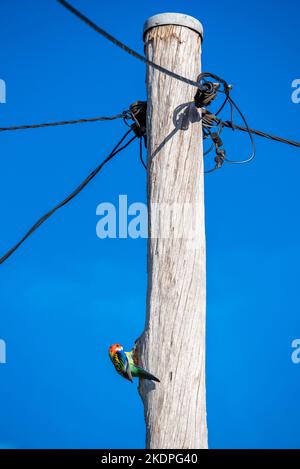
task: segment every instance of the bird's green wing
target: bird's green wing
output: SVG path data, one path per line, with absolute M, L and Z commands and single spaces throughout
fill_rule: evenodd
M 118 351 L 116 354 L 116 359 L 114 363 L 117 370 L 124 377 L 132 382 L 133 381 L 132 376 L 130 363 L 127 354 L 122 351 Z

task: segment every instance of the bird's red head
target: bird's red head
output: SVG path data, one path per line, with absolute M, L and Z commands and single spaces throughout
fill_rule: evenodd
M 116 352 L 120 351 L 124 350 L 123 349 L 122 345 L 121 345 L 117 343 L 112 345 L 109 348 L 109 355 L 111 356 L 115 355 Z

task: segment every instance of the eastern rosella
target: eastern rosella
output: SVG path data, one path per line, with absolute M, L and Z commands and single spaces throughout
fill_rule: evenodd
M 161 382 L 157 378 L 144 369 L 138 365 L 136 355 L 134 352 L 134 350 L 130 352 L 124 352 L 123 347 L 119 344 L 112 344 L 109 349 L 109 355 L 112 362 L 117 372 L 126 379 L 132 382 L 134 377 Z

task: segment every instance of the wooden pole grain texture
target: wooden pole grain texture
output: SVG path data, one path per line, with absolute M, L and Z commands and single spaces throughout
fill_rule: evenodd
M 205 391 L 205 327 L 206 305 L 206 278 L 203 162 L 201 117 L 193 102 L 195 88 L 148 67 L 147 75 L 148 197 L 149 230 L 148 249 L 148 275 L 147 308 L 145 331 L 137 342 L 137 351 L 142 364 L 161 380 L 160 384 L 140 379 L 139 391 L 144 404 L 146 427 L 146 448 L 165 449 L 188 449 L 207 448 L 206 400 Z M 198 32 L 185 26 L 168 24 L 150 28 L 145 34 L 145 51 L 148 59 L 185 77 L 195 80 L 200 72 L 201 38 Z

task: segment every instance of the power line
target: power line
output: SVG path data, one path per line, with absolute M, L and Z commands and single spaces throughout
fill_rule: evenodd
M 209 170 L 204 172 L 210 173 L 222 167 L 224 163 L 235 164 L 243 164 L 248 163 L 254 159 L 256 151 L 253 135 L 255 135 L 300 148 L 300 142 L 290 140 L 261 131 L 250 128 L 244 115 L 238 106 L 231 97 L 230 94 L 232 87 L 224 80 L 216 76 L 209 73 L 201 73 L 198 78 L 198 82 L 202 85 L 195 94 L 194 101 L 195 106 L 202 109 L 202 122 L 204 139 L 209 139 L 213 142 L 208 150 L 203 154 L 206 155 L 215 149 L 216 153 L 215 160 L 215 166 Z M 245 132 L 249 135 L 252 148 L 252 153 L 247 159 L 241 160 L 232 160 L 227 157 L 220 135 L 224 127 Z M 214 113 L 210 112 L 206 106 L 210 106 L 220 92 L 225 94 L 225 99 L 218 111 Z M 230 105 L 230 120 L 225 121 L 217 117 L 225 107 L 227 103 Z M 234 123 L 234 111 L 237 111 L 245 126 L 238 125 Z M 206 78 L 214 78 L 218 83 L 213 83 Z M 218 127 L 216 132 L 211 131 L 214 127 Z
M 300 142 L 297 142 L 272 135 L 266 133 L 261 131 L 250 129 L 244 116 L 236 104 L 229 95 L 232 87 L 224 80 L 216 75 L 209 73 L 203 73 L 198 77 L 198 81 L 192 80 L 177 74 L 151 61 L 125 44 L 96 24 L 82 13 L 65 0 L 56 0 L 64 7 L 90 27 L 105 38 L 124 51 L 134 57 L 146 64 L 171 77 L 195 87 L 199 90 L 203 90 L 203 85 L 200 81 L 207 78 L 211 78 L 222 84 L 224 88 L 223 92 L 225 93 L 226 97 L 222 105 L 216 114 L 216 116 L 220 113 L 228 101 L 231 106 L 231 121 L 224 122 L 224 126 L 247 132 L 249 135 L 253 149 L 252 155 L 247 159 L 242 162 L 249 162 L 254 158 L 255 150 L 255 145 L 252 136 L 254 134 L 280 142 L 298 147 L 300 147 Z M 237 110 L 245 124 L 245 127 L 233 124 L 233 111 L 234 107 Z
M 212 145 L 208 153 L 215 147 L 216 155 L 215 159 L 216 165 L 205 173 L 209 173 L 221 168 L 224 162 L 240 164 L 251 162 L 255 155 L 255 146 L 253 134 L 300 148 L 300 143 L 250 128 L 243 113 L 230 96 L 231 86 L 223 79 L 211 73 L 201 73 L 196 82 L 175 73 L 149 60 L 120 41 L 95 24 L 88 18 L 64 0 L 56 0 L 63 6 L 93 29 L 118 47 L 143 62 L 165 74 L 197 88 L 195 99 L 196 107 L 202 108 L 202 119 L 204 138 L 212 139 Z M 100 117 L 27 125 L 6 127 L 0 128 L 0 131 L 12 131 L 73 124 L 102 121 L 109 121 L 122 118 L 128 126 L 128 119 L 135 121 L 105 160 L 94 170 L 88 176 L 71 194 L 40 218 L 21 239 L 17 244 L 10 249 L 5 255 L 0 258 L 0 264 L 10 257 L 25 241 L 35 231 L 50 217 L 58 210 L 74 199 L 101 170 L 105 164 L 137 138 L 140 138 L 140 159 L 143 166 L 147 168 L 142 156 L 142 138 L 147 146 L 146 123 L 146 103 L 139 101 L 130 106 L 129 110 L 117 115 L 106 117 Z M 236 161 L 228 159 L 220 136 L 221 131 L 225 127 L 238 130 L 248 133 L 252 147 L 252 154 L 246 160 Z M 211 113 L 204 107 L 210 104 L 220 92 L 225 94 L 224 102 L 215 114 Z M 223 121 L 217 117 L 224 108 L 226 104 L 230 104 L 231 116 L 230 121 Z M 246 127 L 238 125 L 233 122 L 234 109 L 238 112 Z M 121 145 L 132 130 L 136 134 L 122 146 Z M 214 126 L 218 126 L 218 132 L 210 131 Z M 215 79 L 217 83 L 210 82 L 206 78 Z
M 82 123 L 96 122 L 99 121 L 111 121 L 116 119 L 123 118 L 127 115 L 126 114 L 124 111 L 124 113 L 115 115 L 113 116 L 97 117 L 93 118 L 85 118 L 74 120 L 63 121 L 43 123 L 39 124 L 25 125 L 6 127 L 0 128 L 0 132 L 7 131 L 23 130 L 47 127 L 66 125 Z
M 258 136 L 289 145 L 300 148 L 300 142 L 293 141 L 261 131 L 253 129 L 248 126 L 246 127 L 233 123 L 233 115 L 231 115 L 231 120 L 225 121 L 217 117 L 218 113 L 214 114 L 203 107 L 202 112 L 203 138 L 206 139 L 210 139 L 212 143 L 208 150 L 204 153 L 204 157 L 214 149 L 216 152 L 215 163 L 216 163 L 214 167 L 204 173 L 210 173 L 222 167 L 224 163 L 235 164 L 242 164 L 250 162 L 255 157 L 255 147 L 253 147 L 252 155 L 247 160 L 232 160 L 227 158 L 225 150 L 223 147 L 223 143 L 220 137 L 220 135 L 224 127 L 248 133 L 252 146 L 254 142 L 252 135 Z M 210 130 L 217 126 L 217 131 L 213 132 Z
M 200 84 L 196 81 L 189 79 L 167 69 L 151 61 L 116 38 L 97 25 L 82 13 L 66 1 L 64 0 L 57 0 L 59 3 L 80 19 L 93 29 L 115 45 L 134 57 L 148 65 L 165 74 L 169 76 L 192 86 L 199 88 Z
M 277 136 L 261 131 L 249 128 L 249 132 L 252 134 L 279 142 L 293 146 L 300 148 L 300 142 L 295 141 L 287 139 Z M 248 131 L 245 127 L 234 124 L 228 121 L 219 121 L 223 126 L 234 129 L 239 130 L 244 132 L 248 132 Z
M 225 80 L 211 73 L 204 72 L 199 75 L 197 82 L 186 78 L 171 71 L 149 60 L 120 41 L 93 22 L 65 0 L 56 0 L 63 6 L 97 32 L 114 44 L 123 50 L 141 61 L 166 74 L 178 80 L 182 81 L 195 87 L 202 91 L 203 84 L 202 86 L 201 80 L 208 77 L 214 79 L 223 84 L 226 97 L 220 109 L 216 112 L 215 117 L 222 111 L 226 103 L 229 101 L 232 106 L 236 108 L 245 122 L 245 119 L 240 110 L 229 95 L 231 88 Z M 101 117 L 64 121 L 39 124 L 16 126 L 0 128 L 0 131 L 4 131 L 19 130 L 55 126 L 81 123 L 101 121 L 107 121 L 126 117 L 126 111 L 124 113 L 108 117 Z M 262 131 L 251 129 L 247 126 L 243 127 L 235 124 L 231 121 L 223 121 L 223 126 L 250 133 L 276 141 L 298 147 L 300 147 L 300 142 L 293 141 L 266 133 Z
M 4 263 L 25 241 L 31 235 L 49 218 L 58 210 L 67 204 L 79 194 L 88 184 L 101 170 L 112 158 L 127 147 L 132 142 L 138 137 L 135 135 L 122 146 L 120 146 L 124 141 L 128 135 L 133 131 L 130 128 L 124 135 L 111 152 L 102 163 L 89 174 L 79 186 L 74 190 L 62 201 L 40 218 L 20 240 L 0 258 L 0 264 Z
M 146 171 L 147 171 L 147 166 L 143 158 L 143 141 L 141 136 L 139 139 L 139 155 L 140 161 Z

